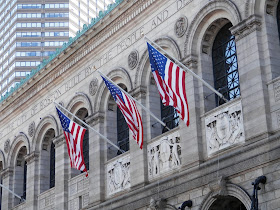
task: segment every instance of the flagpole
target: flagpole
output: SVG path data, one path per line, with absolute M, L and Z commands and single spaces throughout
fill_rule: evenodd
M 13 191 L 1 184 L 0 183 L 0 187 L 4 188 L 5 189 L 15 196 L 16 197 L 22 200 L 26 200 L 24 199 L 20 196 L 14 193 Z
M 190 73 L 196 78 L 200 81 L 211 90 L 215 93 L 226 102 L 228 102 L 228 100 L 219 92 L 215 89 L 209 84 L 196 74 L 183 64 L 179 61 L 173 57 L 168 54 L 167 52 L 154 42 L 149 39 L 145 36 L 144 39 L 145 39 L 158 48 L 163 52 L 174 59 L 177 64 L 181 64 L 179 65 L 184 68 L 181 68 L 185 71 Z
M 116 86 L 122 91 L 130 98 L 134 101 L 146 111 L 155 119 L 162 125 L 168 129 L 169 130 L 171 129 L 169 128 L 168 128 L 166 124 L 159 119 L 148 109 L 135 99 L 128 93 L 119 86 L 116 84 L 110 79 L 108 77 L 98 70 L 96 71 L 101 74 L 103 76 L 113 84 Z
M 119 150 L 123 153 L 125 152 L 125 151 L 121 149 L 116 145 L 112 142 L 106 137 L 97 131 L 86 123 L 76 116 L 69 111 L 59 104 L 55 102 L 53 103 L 55 104 L 61 108 L 69 114 L 75 118 L 81 123 L 85 125 L 96 133 L 110 144 L 114 147 Z

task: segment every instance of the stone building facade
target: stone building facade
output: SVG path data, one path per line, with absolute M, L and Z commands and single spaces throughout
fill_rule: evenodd
M 0 112 L 0 152 L 2 184 L 26 199 L 21 201 L 6 190 L 2 189 L 1 209 L 58 209 L 121 209 L 178 209 L 185 201 L 192 200 L 192 206 L 184 209 L 203 210 L 221 209 L 230 205 L 235 209 L 251 209 L 253 187 L 252 183 L 262 176 L 266 176 L 266 182 L 259 183 L 258 198 L 259 209 L 265 210 L 280 209 L 280 75 L 279 12 L 279 0 L 145 0 L 118 1 L 98 18 L 88 25 L 60 49 L 49 60 L 45 61 L 5 97 L 1 97 Z M 70 167 L 64 135 L 53 102 L 57 102 L 117 144 L 118 124 L 117 108 L 97 70 L 101 71 L 116 83 L 123 87 L 140 102 L 151 110 L 156 116 L 161 117 L 160 98 L 151 73 L 145 36 L 157 43 L 173 58 L 177 59 L 210 84 L 226 94 L 229 102 L 222 102 L 205 86 L 188 72 L 186 78 L 186 89 L 191 123 L 188 127 L 181 121 L 169 131 L 162 133 L 162 127 L 146 112 L 140 108 L 144 127 L 144 145 L 141 151 L 129 133 L 129 150 L 121 155 L 90 129 L 88 135 L 88 177 Z M 223 66 L 219 66 L 219 54 L 222 49 Z M 223 77 L 226 85 L 217 82 L 219 77 Z M 225 35 L 231 39 L 223 45 Z M 216 72 L 221 72 L 221 68 L 227 70 L 220 76 Z

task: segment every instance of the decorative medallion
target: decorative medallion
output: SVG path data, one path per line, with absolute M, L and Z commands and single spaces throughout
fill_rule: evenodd
M 35 122 L 34 121 L 29 125 L 28 132 L 29 136 L 32 137 L 33 137 L 33 136 L 35 132 Z
M 131 70 L 135 68 L 137 66 L 139 58 L 138 53 L 138 52 L 139 51 L 135 50 L 131 52 L 128 57 L 128 65 Z
M 62 105 L 60 106 L 64 107 L 64 103 L 62 101 L 58 103 L 60 104 L 58 105 Z
M 96 94 L 98 86 L 98 80 L 99 79 L 95 78 L 90 82 L 89 87 L 89 92 L 91 96 L 94 96 Z
M 5 153 L 8 153 L 10 148 L 10 141 L 11 140 L 7 139 L 4 145 L 4 149 Z
M 185 16 L 183 16 L 178 19 L 177 20 L 174 27 L 175 32 L 176 36 L 180 38 L 181 37 L 185 34 L 188 24 L 187 19 Z

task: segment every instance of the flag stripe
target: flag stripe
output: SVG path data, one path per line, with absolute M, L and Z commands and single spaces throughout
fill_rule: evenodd
M 162 100 L 163 105 L 168 106 L 173 106 L 178 113 L 181 119 L 185 122 L 188 127 L 189 123 L 189 112 L 186 94 L 185 77 L 185 72 L 178 66 L 158 51 L 152 46 L 147 42 L 148 48 L 149 56 L 151 67 L 152 72 Z

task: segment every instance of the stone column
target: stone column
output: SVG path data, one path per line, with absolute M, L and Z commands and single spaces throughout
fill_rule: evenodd
M 233 35 L 235 35 L 236 47 L 238 63 L 238 67 L 240 86 L 242 101 L 243 114 L 246 139 L 250 139 L 255 137 L 259 137 L 268 135 L 270 118 L 268 98 L 267 77 L 266 63 L 265 60 L 268 56 L 268 51 L 265 51 L 262 43 L 264 43 L 262 39 L 266 39 L 262 32 L 266 30 L 262 25 L 261 17 L 254 15 L 232 27 L 231 30 Z
M 69 159 L 67 147 L 65 140 L 65 138 L 63 134 L 62 134 L 56 138 L 53 142 L 55 145 L 55 162 L 56 160 L 55 169 L 55 209 L 68 209 L 68 189 L 69 169 Z
M 32 152 L 32 153 L 25 156 L 25 159 L 27 163 L 27 174 L 26 193 L 26 208 L 32 210 L 37 210 L 38 208 L 38 189 L 39 173 L 38 166 L 39 158 L 39 154 L 35 152 Z
M 106 142 L 98 135 L 93 131 L 89 129 L 89 175 L 89 183 L 90 187 L 89 194 L 89 205 L 93 205 L 97 204 L 101 202 L 105 199 L 105 176 L 106 178 L 105 169 L 105 150 Z M 87 118 L 86 121 L 89 125 L 102 134 L 104 133 L 104 113 L 97 112 Z
M 203 84 L 195 78 L 189 73 L 186 74 L 186 92 L 188 104 L 189 112 L 189 127 L 180 119 L 179 131 L 180 135 L 181 153 L 182 163 L 181 161 L 182 167 L 189 168 L 199 164 L 202 157 L 200 156 L 202 153 L 202 138 L 201 117 L 200 106 L 201 106 L 200 102 L 203 101 L 202 97 L 199 93 L 200 86 Z M 197 64 L 198 62 L 197 57 L 193 55 L 189 55 L 184 58 L 181 62 L 190 69 L 197 74 L 198 70 Z
M 137 106 L 139 111 L 142 118 L 142 122 L 144 129 L 144 136 L 143 149 L 141 150 L 139 146 L 133 137 L 130 138 L 129 146 L 130 148 L 130 180 L 131 188 L 133 189 L 141 187 L 143 187 L 147 181 L 148 172 L 147 157 L 147 131 L 151 129 L 147 129 L 147 125 L 151 125 L 146 123 L 148 113 L 144 110 L 141 107 Z M 138 101 L 145 106 L 146 102 L 146 92 L 147 94 L 146 88 L 140 86 L 131 91 L 131 95 Z M 131 136 L 131 132 L 129 131 L 130 132 L 130 136 Z
M 13 191 L 13 169 L 11 168 L 5 168 L 2 172 L 1 174 L 2 178 L 2 184 L 7 188 Z M 11 209 L 13 205 L 13 196 L 8 190 L 4 189 L 2 189 L 2 201 L 1 208 L 4 209 Z

